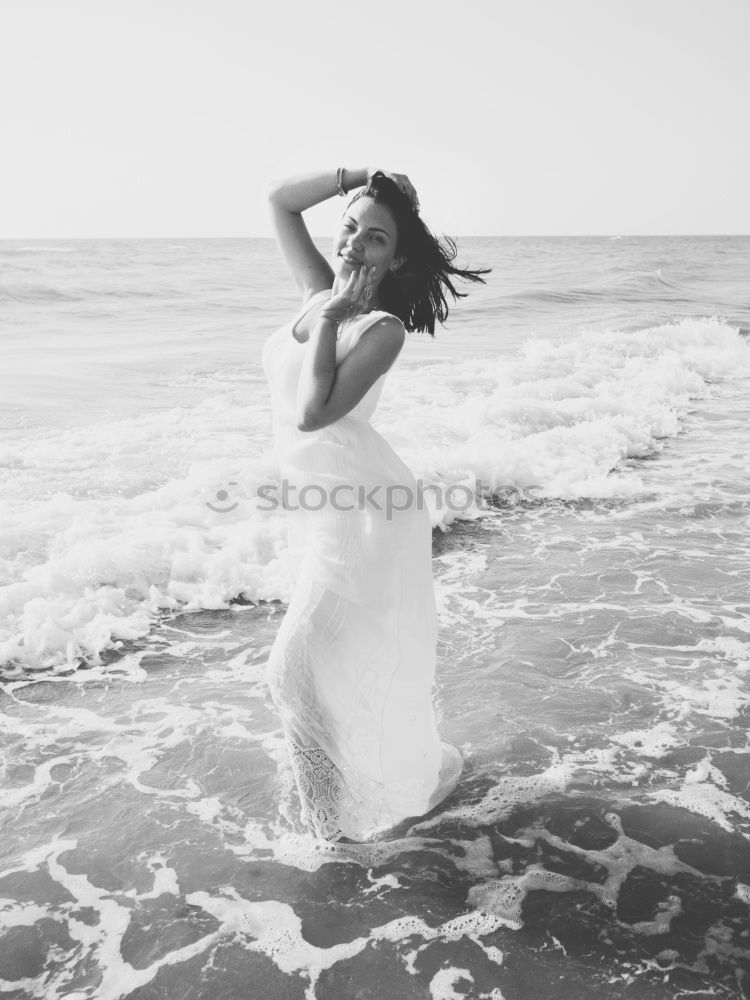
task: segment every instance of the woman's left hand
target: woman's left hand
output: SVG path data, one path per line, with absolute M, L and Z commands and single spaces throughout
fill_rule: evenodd
M 394 183 L 409 200 L 415 211 L 419 212 L 420 206 L 419 199 L 415 187 L 407 175 L 386 170 L 382 168 L 372 168 L 368 167 L 367 170 L 368 181 L 377 170 Z
M 371 284 L 376 268 L 363 266 L 358 269 L 353 270 L 346 284 L 341 291 L 326 302 L 319 315 L 337 323 L 355 314 L 367 301 L 366 290 Z

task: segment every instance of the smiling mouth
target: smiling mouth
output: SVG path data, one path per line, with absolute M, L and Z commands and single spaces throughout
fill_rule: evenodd
M 344 253 L 340 253 L 339 256 L 350 266 L 355 267 L 362 266 L 363 262 L 349 255 Z

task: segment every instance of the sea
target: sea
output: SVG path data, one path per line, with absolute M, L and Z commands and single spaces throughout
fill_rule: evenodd
M 300 305 L 271 239 L 2 241 L 0 254 L 0 995 L 8 1000 L 458 1000 L 649 1000 L 750 997 L 750 237 L 612 236 L 458 238 L 460 263 L 493 268 L 485 286 L 469 286 L 436 336 L 409 334 L 372 422 L 423 483 L 433 528 L 433 568 L 440 623 L 435 698 L 442 737 L 462 749 L 466 763 L 459 785 L 438 808 L 364 844 L 321 848 L 307 836 L 264 666 L 292 587 L 283 506 L 260 501 L 259 488 L 278 486 L 261 345 Z

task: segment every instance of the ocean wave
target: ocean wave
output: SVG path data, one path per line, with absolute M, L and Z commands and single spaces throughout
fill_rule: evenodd
M 509 293 L 498 298 L 497 303 L 501 309 L 508 310 L 530 305 L 568 305 L 592 303 L 618 303 L 653 302 L 655 290 L 662 299 L 666 288 L 672 294 L 666 298 L 671 304 L 682 303 L 688 304 L 695 301 L 695 293 L 689 285 L 664 276 L 661 267 L 652 271 L 636 272 L 629 269 L 622 275 L 614 271 L 595 285 L 530 288 L 521 291 Z
M 172 300 L 182 304 L 185 291 L 176 286 L 171 287 L 161 286 L 150 288 L 141 285 L 137 286 L 107 287 L 100 284 L 97 288 L 78 286 L 65 287 L 29 281 L 0 284 L 0 302 L 4 301 L 34 304 L 59 303 L 64 302 L 93 304 L 101 300 Z M 217 303 L 223 308 L 227 305 L 222 301 Z
M 99 663 L 103 653 L 146 634 L 160 615 L 181 609 L 224 608 L 233 600 L 287 600 L 292 582 L 283 509 L 264 510 L 257 491 L 262 484 L 279 487 L 270 447 L 270 417 L 264 391 L 248 385 L 244 397 L 232 379 L 227 387 L 219 379 L 206 388 L 216 394 L 192 410 L 152 412 L 140 419 L 5 443 L 1 457 L 8 486 L 0 540 L 0 575 L 9 582 L 0 589 L 0 661 L 10 670 L 68 669 L 83 660 Z M 424 496 L 434 526 L 445 531 L 453 521 L 480 518 L 483 498 L 534 489 L 535 502 L 601 498 L 609 501 L 644 495 L 641 473 L 625 460 L 659 454 L 662 440 L 678 434 L 690 400 L 711 395 L 713 383 L 748 371 L 748 348 L 736 329 L 716 319 L 694 319 L 638 331 L 587 331 L 567 340 L 529 340 L 515 360 L 479 358 L 441 364 L 402 364 L 390 375 L 374 424 L 428 488 Z M 449 486 L 464 488 L 465 508 L 441 506 Z
M 0 301 L 14 301 L 26 303 L 63 302 L 76 302 L 83 301 L 86 296 L 83 291 L 73 291 L 42 283 L 26 282 L 19 282 L 12 284 L 0 284 Z
M 40 254 L 44 255 L 52 253 L 74 253 L 79 252 L 78 247 L 60 247 L 50 246 L 45 243 L 37 246 L 29 245 L 23 245 L 19 246 L 12 243 L 0 243 L 0 255 L 4 256 L 13 257 L 19 254 Z

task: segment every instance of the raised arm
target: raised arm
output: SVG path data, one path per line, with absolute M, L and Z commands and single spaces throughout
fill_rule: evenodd
M 314 245 L 302 216 L 304 211 L 338 194 L 337 169 L 290 177 L 272 184 L 268 194 L 276 240 L 305 302 L 313 295 L 333 285 L 333 272 L 328 262 Z M 341 179 L 343 190 L 347 192 L 368 183 L 368 168 L 350 169 L 344 168 Z

